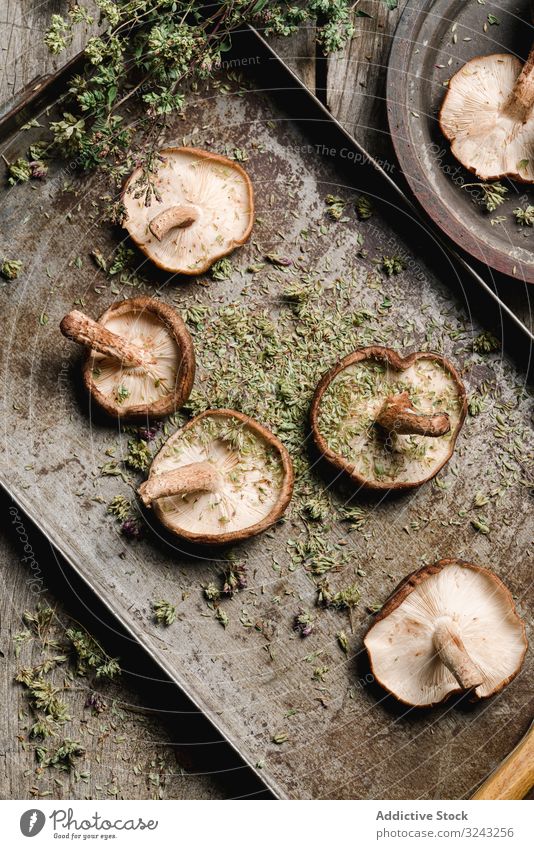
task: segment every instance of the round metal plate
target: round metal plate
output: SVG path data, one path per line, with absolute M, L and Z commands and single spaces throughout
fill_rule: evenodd
M 388 116 L 393 144 L 404 175 L 415 195 L 427 213 L 446 234 L 465 251 L 492 268 L 523 281 L 534 283 L 534 228 L 518 226 L 512 210 L 534 203 L 534 187 L 502 180 L 508 189 L 507 200 L 492 213 L 485 212 L 478 200 L 480 191 L 468 185 L 478 182 L 450 153 L 449 145 L 439 128 L 438 113 L 447 89 L 447 81 L 464 63 L 475 56 L 507 52 L 524 59 L 532 43 L 534 31 L 531 21 L 529 0 L 504 0 L 500 5 L 480 0 L 408 0 L 395 34 L 388 64 L 387 85 Z

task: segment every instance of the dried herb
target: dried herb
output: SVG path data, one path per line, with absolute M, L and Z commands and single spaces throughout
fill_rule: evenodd
M 517 208 L 512 211 L 514 215 L 518 224 L 531 227 L 534 226 L 534 205 L 528 205 L 524 208 Z
M 76 766 L 76 761 L 85 754 L 85 750 L 79 741 L 65 740 L 52 754 L 48 754 L 47 750 L 41 747 L 36 747 L 36 752 L 37 758 L 41 767 L 51 767 L 65 771 L 69 771 Z
M 93 691 L 87 697 L 85 703 L 85 707 L 93 710 L 95 714 L 99 714 L 103 712 L 107 709 L 107 704 L 105 700 L 99 692 Z
M 220 599 L 221 593 L 219 589 L 215 584 L 210 582 L 203 588 L 204 597 L 210 602 L 218 601 Z
M 346 633 L 342 630 L 342 631 L 338 632 L 336 636 L 339 645 L 342 651 L 347 655 L 349 647 L 348 640 Z
M 280 731 L 275 733 L 272 737 L 272 742 L 277 745 L 281 745 L 289 740 L 288 735 L 286 731 Z
M 475 417 L 484 411 L 486 407 L 484 398 L 476 394 L 474 394 L 469 397 L 468 402 L 468 412 L 471 417 Z
M 118 403 L 122 403 L 125 400 L 130 396 L 130 391 L 122 384 L 117 387 L 116 394 L 116 399 Z
M 368 197 L 364 195 L 360 195 L 356 200 L 355 204 L 357 215 L 360 220 L 367 220 L 373 215 L 374 209 L 372 201 Z
M 473 342 L 473 350 L 477 353 L 481 354 L 492 353 L 501 350 L 501 343 L 493 334 L 488 331 L 484 331 L 478 335 Z
M 232 30 L 253 22 L 266 35 L 290 35 L 319 15 L 318 41 L 325 52 L 337 51 L 354 32 L 350 0 L 310 0 L 292 3 L 249 0 L 240 3 L 224 2 L 208 8 L 203 3 L 175 0 L 98 0 L 103 32 L 89 39 L 85 47 L 86 65 L 82 72 L 71 80 L 68 101 L 60 118 L 50 124 L 54 146 L 64 154 L 75 157 L 82 169 L 103 168 L 119 178 L 137 159 L 137 153 L 127 151 L 132 144 L 133 134 L 124 114 L 125 105 L 134 98 L 140 99 L 146 117 L 135 140 L 146 149 L 144 165 L 148 187 L 157 141 L 164 128 L 166 116 L 183 108 L 187 91 L 194 83 L 212 76 L 222 64 L 224 54 L 230 47 Z M 53 15 L 44 40 L 50 51 L 57 56 L 70 45 L 76 26 L 86 26 L 93 18 L 82 4 L 76 4 L 65 16 Z M 242 149 L 234 149 L 234 157 L 241 160 L 247 157 Z
M 326 195 L 325 201 L 327 208 L 327 215 L 334 220 L 339 220 L 342 218 L 346 202 L 340 196 L 330 195 Z
M 221 281 L 230 279 L 233 272 L 233 266 L 231 260 L 225 257 L 213 263 L 210 269 L 210 273 L 213 279 Z
M 154 614 L 154 620 L 159 624 L 170 626 L 176 620 L 176 607 L 166 600 L 158 600 L 152 603 L 152 607 Z
M 318 585 L 318 590 L 317 603 L 325 607 L 333 608 L 339 610 L 350 610 L 356 606 L 360 600 L 361 594 L 357 586 L 353 584 L 349 585 L 344 589 L 334 593 L 331 590 L 327 580 L 323 580 Z
M 222 624 L 223 628 L 226 628 L 229 622 L 229 619 L 225 611 L 218 607 L 215 613 L 215 618 Z
M 320 683 L 324 683 L 327 675 L 329 671 L 329 667 L 325 665 L 316 668 L 315 669 L 312 675 L 312 680 L 316 681 Z
M 97 642 L 85 631 L 78 628 L 70 628 L 66 630 L 65 635 L 70 642 L 75 653 L 76 661 L 76 673 L 79 675 L 86 675 L 90 670 L 94 670 L 97 678 L 113 678 L 121 672 L 117 658 L 112 658 L 108 656 Z
M 142 471 L 146 471 L 152 462 L 152 454 L 150 449 L 146 440 L 142 439 L 139 440 L 131 439 L 128 442 L 128 452 L 124 461 L 127 466 L 135 470 Z
M 382 256 L 381 267 L 388 277 L 397 275 L 406 269 L 406 262 L 402 257 L 393 255 L 394 256 Z
M 487 212 L 492 212 L 504 202 L 508 189 L 499 182 L 493 183 L 470 183 L 461 185 L 463 189 L 473 187 L 480 190 L 479 203 L 485 208 Z
M 25 158 L 19 158 L 11 163 L 6 161 L 8 178 L 8 183 L 13 186 L 20 183 L 29 181 L 32 176 L 32 173 L 30 164 Z
M 121 532 L 126 538 L 136 540 L 140 539 L 143 535 L 143 527 L 138 520 L 132 517 L 127 519 L 122 523 L 121 528 Z
M 486 519 L 481 518 L 471 519 L 471 524 L 475 530 L 484 535 L 488 535 L 491 529 Z
M 5 280 L 10 281 L 17 279 L 23 267 L 23 261 L 11 259 L 4 259 L 0 265 L 0 274 Z
M 293 625 L 293 630 L 297 632 L 303 638 L 307 637 L 314 631 L 314 618 L 311 613 L 301 608 L 294 618 Z
M 233 564 L 226 569 L 223 575 L 223 583 L 221 592 L 222 594 L 230 597 L 247 587 L 247 575 L 245 565 L 241 565 Z
M 119 494 L 112 499 L 109 504 L 107 509 L 108 513 L 112 514 L 119 520 L 123 522 L 132 516 L 132 503 L 124 496 Z

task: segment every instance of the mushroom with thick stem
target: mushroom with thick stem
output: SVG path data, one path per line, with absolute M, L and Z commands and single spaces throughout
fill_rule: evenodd
M 465 389 L 456 370 L 447 360 L 438 354 L 419 352 L 403 358 L 391 349 L 377 346 L 360 349 L 347 356 L 322 377 L 314 395 L 311 411 L 311 424 L 315 442 L 324 457 L 362 486 L 380 490 L 404 489 L 420 485 L 437 474 L 453 453 L 456 440 L 466 415 L 467 404 Z
M 191 337 L 183 321 L 174 309 L 158 300 L 142 296 L 113 304 L 96 322 L 78 310 L 73 310 L 62 319 L 60 329 L 66 337 L 89 348 L 83 369 L 84 382 L 95 401 L 113 416 L 135 419 L 164 416 L 177 410 L 188 398 L 193 384 L 195 369 L 194 351 Z
M 468 692 L 476 699 L 486 698 L 498 692 L 511 681 L 520 670 L 527 648 L 525 628 L 515 609 L 512 595 L 498 577 L 488 569 L 455 559 L 446 559 L 416 571 L 405 579 L 383 607 L 364 639 L 373 675 L 378 683 L 403 703 L 419 707 L 430 707 L 459 692 Z
M 293 486 L 293 470 L 288 452 L 279 440 L 264 427 L 252 419 L 236 411 L 222 409 L 207 411 L 197 416 L 169 438 L 153 461 L 148 478 L 137 490 L 145 507 L 152 507 L 157 517 L 168 530 L 179 537 L 201 544 L 218 544 L 238 541 L 260 533 L 279 519 L 289 504 Z
M 143 185 L 144 175 L 140 168 L 136 169 L 127 180 L 123 193 L 123 202 L 126 214 L 124 225 L 139 248 L 159 267 L 167 271 L 188 275 L 202 274 L 217 260 L 228 254 L 248 239 L 253 225 L 254 205 L 252 184 L 244 169 L 235 162 L 217 154 L 189 147 L 162 149 L 157 171 L 151 178 L 152 187 L 151 202 L 146 206 Z
M 427 414 L 417 412 L 406 391 L 396 395 L 390 396 L 386 399 L 376 418 L 376 423 L 389 433 L 406 434 L 415 434 L 435 437 L 444 435 L 450 431 L 450 418 L 447 413 Z
M 506 177 L 523 182 L 534 182 L 534 46 L 525 64 L 512 54 L 496 54 L 472 58 L 450 79 L 447 93 L 441 108 L 439 119 L 442 131 L 451 144 L 451 152 L 467 169 L 483 180 L 498 180 Z

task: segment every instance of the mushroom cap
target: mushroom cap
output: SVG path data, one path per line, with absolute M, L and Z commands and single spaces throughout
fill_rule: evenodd
M 466 391 L 456 369 L 439 354 L 419 352 L 403 358 L 391 349 L 373 345 L 351 353 L 325 374 L 318 385 L 312 402 L 311 423 L 315 442 L 322 455 L 335 466 L 346 473 L 359 485 L 376 490 L 404 489 L 418 486 L 435 476 L 450 458 L 467 411 Z M 450 419 L 450 432 L 438 437 L 382 433 L 374 424 L 375 418 L 388 396 L 407 391 L 418 411 L 425 413 L 446 412 Z
M 195 359 L 192 339 L 183 320 L 172 307 L 156 299 L 141 296 L 112 304 L 97 320 L 108 329 L 142 348 L 146 352 L 152 354 L 157 361 L 148 374 L 141 369 L 126 366 L 114 359 L 89 349 L 83 368 L 84 383 L 94 399 L 109 414 L 120 418 L 137 419 L 149 417 L 159 418 L 175 411 L 185 403 L 193 386 L 195 371 Z
M 429 707 L 447 699 L 452 693 L 463 692 L 453 675 L 437 655 L 432 638 L 434 624 L 439 617 L 451 617 L 457 626 L 466 650 L 481 674 L 482 684 L 471 691 L 476 699 L 486 698 L 498 692 L 512 680 L 520 670 L 528 646 L 523 623 L 516 612 L 511 593 L 497 576 L 488 569 L 455 559 L 445 559 L 411 574 L 404 580 L 379 613 L 364 640 L 373 674 L 380 685 L 402 702 L 419 707 Z
M 505 177 L 524 182 L 534 182 L 534 115 L 511 99 L 515 84 L 522 69 L 522 63 L 514 56 L 505 53 L 472 58 L 450 79 L 447 92 L 440 111 L 439 121 L 443 133 L 450 142 L 453 155 L 470 171 L 483 180 L 497 180 Z
M 243 167 L 223 156 L 191 147 L 170 147 L 159 152 L 163 159 L 152 179 L 156 191 L 149 206 L 145 206 L 144 195 L 136 198 L 136 185 L 142 176 L 142 168 L 135 169 L 126 182 L 123 193 L 123 201 L 126 212 L 125 226 L 134 242 L 158 267 L 166 271 L 188 275 L 202 274 L 217 260 L 231 252 L 248 239 L 253 226 L 254 204 L 252 183 Z M 189 226 L 172 228 L 160 241 L 148 227 L 156 215 L 177 206 L 186 206 L 193 209 L 197 217 Z
M 215 492 L 196 492 L 185 495 L 164 497 L 153 502 L 154 513 L 166 528 L 180 537 L 202 544 L 235 542 L 256 535 L 271 526 L 285 511 L 291 499 L 294 479 L 291 459 L 285 447 L 272 433 L 254 420 L 236 411 L 224 409 L 206 411 L 197 416 L 169 438 L 154 460 L 150 469 L 149 477 L 194 463 L 210 461 L 220 473 L 220 484 Z

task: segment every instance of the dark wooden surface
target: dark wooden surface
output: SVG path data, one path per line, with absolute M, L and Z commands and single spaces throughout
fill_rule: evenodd
M 326 62 L 316 60 L 313 32 L 308 30 L 287 41 L 278 40 L 276 47 L 310 87 L 316 87 L 334 113 L 361 142 L 377 155 L 388 156 L 389 146 L 385 130 L 384 71 L 390 36 L 400 12 L 387 12 L 383 3 L 367 0 L 358 7 L 374 17 L 356 19 L 356 36 L 342 55 Z M 102 743 L 94 742 L 81 725 L 78 733 L 91 753 L 92 775 L 89 784 L 80 782 L 57 789 L 57 794 L 77 798 L 108 796 L 119 786 L 119 795 L 129 798 L 158 794 L 173 798 L 217 798 L 230 795 L 224 776 L 219 779 L 182 773 L 182 766 L 191 766 L 183 752 L 177 755 L 168 721 L 151 714 L 149 718 L 132 710 L 127 727 L 126 740 L 118 744 L 107 739 Z M 29 753 L 24 750 L 17 739 L 20 729 L 19 711 L 21 691 L 10 683 L 17 665 L 9 637 L 20 628 L 20 613 L 31 604 L 32 598 L 27 585 L 27 569 L 20 561 L 17 538 L 11 531 L 3 542 L 1 553 L 2 595 L 1 601 L 2 675 L 6 697 L 2 711 L 1 738 L 6 757 L 0 780 L 0 795 L 13 798 L 29 796 L 34 779 Z M 40 6 L 42 17 L 38 26 L 34 17 L 19 19 L 20 4 L 7 0 L 7 23 L 2 23 L 2 47 L 13 23 L 17 25 L 17 36 L 9 39 L 10 63 L 19 70 L 9 78 L 3 76 L 2 101 L 15 100 L 28 82 L 51 67 L 45 53 L 36 48 L 34 54 L 35 32 L 44 30 L 44 19 L 65 3 L 45 3 Z M 119 683 L 102 692 L 111 703 L 115 699 L 122 705 L 146 706 L 139 695 L 142 689 L 134 679 L 126 683 Z M 515 736 L 509 726 L 513 718 L 499 714 L 491 744 L 497 758 Z M 66 597 L 59 578 L 50 596 L 59 615 L 75 614 L 57 600 Z M 146 756 L 152 748 L 159 753 L 166 779 L 162 782 L 150 777 L 156 770 Z M 444 750 L 439 759 L 439 775 L 447 771 L 451 753 Z M 82 717 L 85 694 L 80 692 L 78 708 Z M 141 775 L 131 774 L 131 764 L 140 765 Z M 211 768 L 216 772 L 220 766 L 215 754 Z M 43 552 L 43 564 L 46 570 L 48 553 Z M 119 785 L 116 776 L 118 762 L 121 772 Z M 2 511 L 6 516 L 8 507 L 4 504 Z

